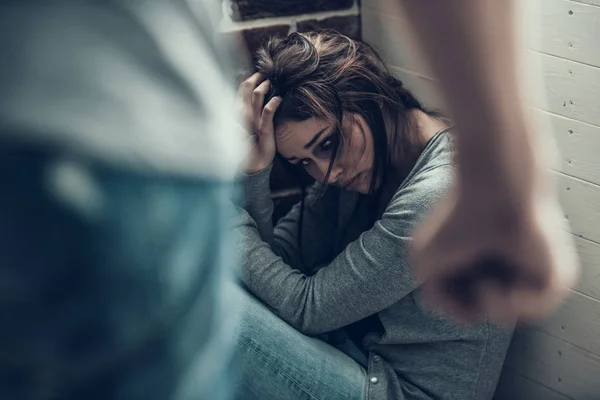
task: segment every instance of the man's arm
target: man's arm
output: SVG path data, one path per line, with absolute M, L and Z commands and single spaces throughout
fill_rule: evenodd
M 515 0 L 452 0 L 448 1 L 430 0 L 401 0 L 401 4 L 408 16 L 425 57 L 433 71 L 449 111 L 456 124 L 455 132 L 462 183 L 497 187 L 501 182 L 505 189 L 518 192 L 517 196 L 526 197 L 534 179 L 534 152 L 533 147 L 536 131 L 530 128 L 519 76 L 521 72 L 518 47 L 516 4 Z M 494 175 L 493 183 L 489 178 Z
M 432 299 L 463 319 L 474 319 L 482 309 L 498 321 L 541 317 L 550 311 L 576 282 L 578 268 L 572 239 L 558 227 L 564 225 L 560 210 L 539 158 L 536 127 L 524 101 L 517 24 L 517 2 L 513 0 L 400 0 L 401 4 L 409 18 L 425 58 L 429 63 L 455 125 L 458 170 L 457 183 L 454 189 L 416 230 L 413 255 L 414 265 L 421 279 L 429 281 L 429 292 Z

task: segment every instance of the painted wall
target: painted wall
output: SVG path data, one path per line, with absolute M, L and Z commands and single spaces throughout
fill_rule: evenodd
M 545 123 L 544 134 L 553 137 L 561 153 L 560 160 L 553 173 L 557 180 L 560 199 L 577 244 L 582 264 L 582 278 L 578 286 L 555 314 L 539 325 L 519 329 L 508 354 L 504 372 L 497 391 L 496 399 L 587 400 L 600 399 L 600 0 L 519 0 L 522 8 L 523 46 L 524 52 L 531 62 L 528 80 L 532 104 L 531 112 Z M 399 12 L 384 11 L 381 0 L 362 0 L 362 38 L 377 49 L 387 61 L 393 73 L 425 103 L 443 109 L 434 81 L 420 59 L 417 48 L 406 27 L 405 17 Z

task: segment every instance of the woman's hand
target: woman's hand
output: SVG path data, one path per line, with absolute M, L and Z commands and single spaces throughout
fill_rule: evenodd
M 263 77 L 260 73 L 256 73 L 240 84 L 238 92 L 238 98 L 241 102 L 242 108 L 242 113 L 246 130 L 249 136 L 249 140 L 252 148 L 249 156 L 244 164 L 243 171 L 247 174 L 254 174 L 269 167 L 273 163 L 276 152 L 276 148 L 273 117 L 282 100 L 281 97 L 274 97 L 263 107 L 265 97 L 270 87 L 270 82 Z
M 569 292 L 576 283 L 579 273 L 578 262 L 573 241 L 567 231 L 561 210 L 554 196 L 532 192 L 529 198 L 523 199 L 515 204 L 504 190 L 465 190 L 459 183 L 447 196 L 435 206 L 432 212 L 415 230 L 413 246 L 413 264 L 419 282 L 424 282 L 423 289 L 424 296 L 433 306 L 452 315 L 460 321 L 472 322 L 480 319 L 484 313 L 494 322 L 511 323 L 517 320 L 537 320 L 549 314 Z

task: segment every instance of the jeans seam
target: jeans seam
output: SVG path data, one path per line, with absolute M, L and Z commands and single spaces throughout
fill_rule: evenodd
M 364 382 L 363 399 L 365 400 L 369 400 L 370 396 L 370 393 L 369 388 L 370 390 L 369 381 L 369 375 L 371 360 L 370 353 L 369 356 L 367 363 L 367 368 L 363 369 L 364 373 Z
M 315 396 L 307 389 L 296 380 L 283 371 L 270 361 L 269 358 L 264 355 L 260 350 L 253 346 L 251 341 L 245 339 L 239 338 L 240 343 L 264 359 L 264 361 L 272 367 L 276 372 L 282 376 L 287 379 L 301 390 L 304 394 L 308 395 L 311 399 L 316 400 L 320 400 Z

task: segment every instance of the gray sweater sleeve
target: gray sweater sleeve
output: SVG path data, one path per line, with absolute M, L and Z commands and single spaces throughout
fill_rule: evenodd
M 301 203 L 296 204 L 285 216 L 280 219 L 274 229 L 272 222 L 273 202 L 269 195 L 269 183 L 271 167 L 256 174 L 246 175 L 242 178 L 244 191 L 244 207 L 254 220 L 261 239 L 270 246 L 273 253 L 279 256 L 292 268 L 307 272 L 324 263 L 331 261 L 334 255 L 332 252 L 337 224 L 339 189 L 332 187 L 327 187 L 321 197 L 319 191 L 322 187 L 320 183 L 316 183 L 307 190 L 302 221 L 302 245 L 299 249 L 298 231 Z
M 266 216 L 257 203 L 242 210 L 237 228 L 239 237 L 242 263 L 241 276 L 243 282 L 254 294 L 271 307 L 284 320 L 301 332 L 308 334 L 317 334 L 330 331 L 350 324 L 387 308 L 415 289 L 416 285 L 408 260 L 408 246 L 413 228 L 417 222 L 423 218 L 431 205 L 441 198 L 451 185 L 452 167 L 446 164 L 421 171 L 397 192 L 382 216 L 369 231 L 364 232 L 357 240 L 351 243 L 325 267 L 312 276 L 308 276 L 290 266 L 261 238 L 260 227 L 264 222 L 255 220 Z

